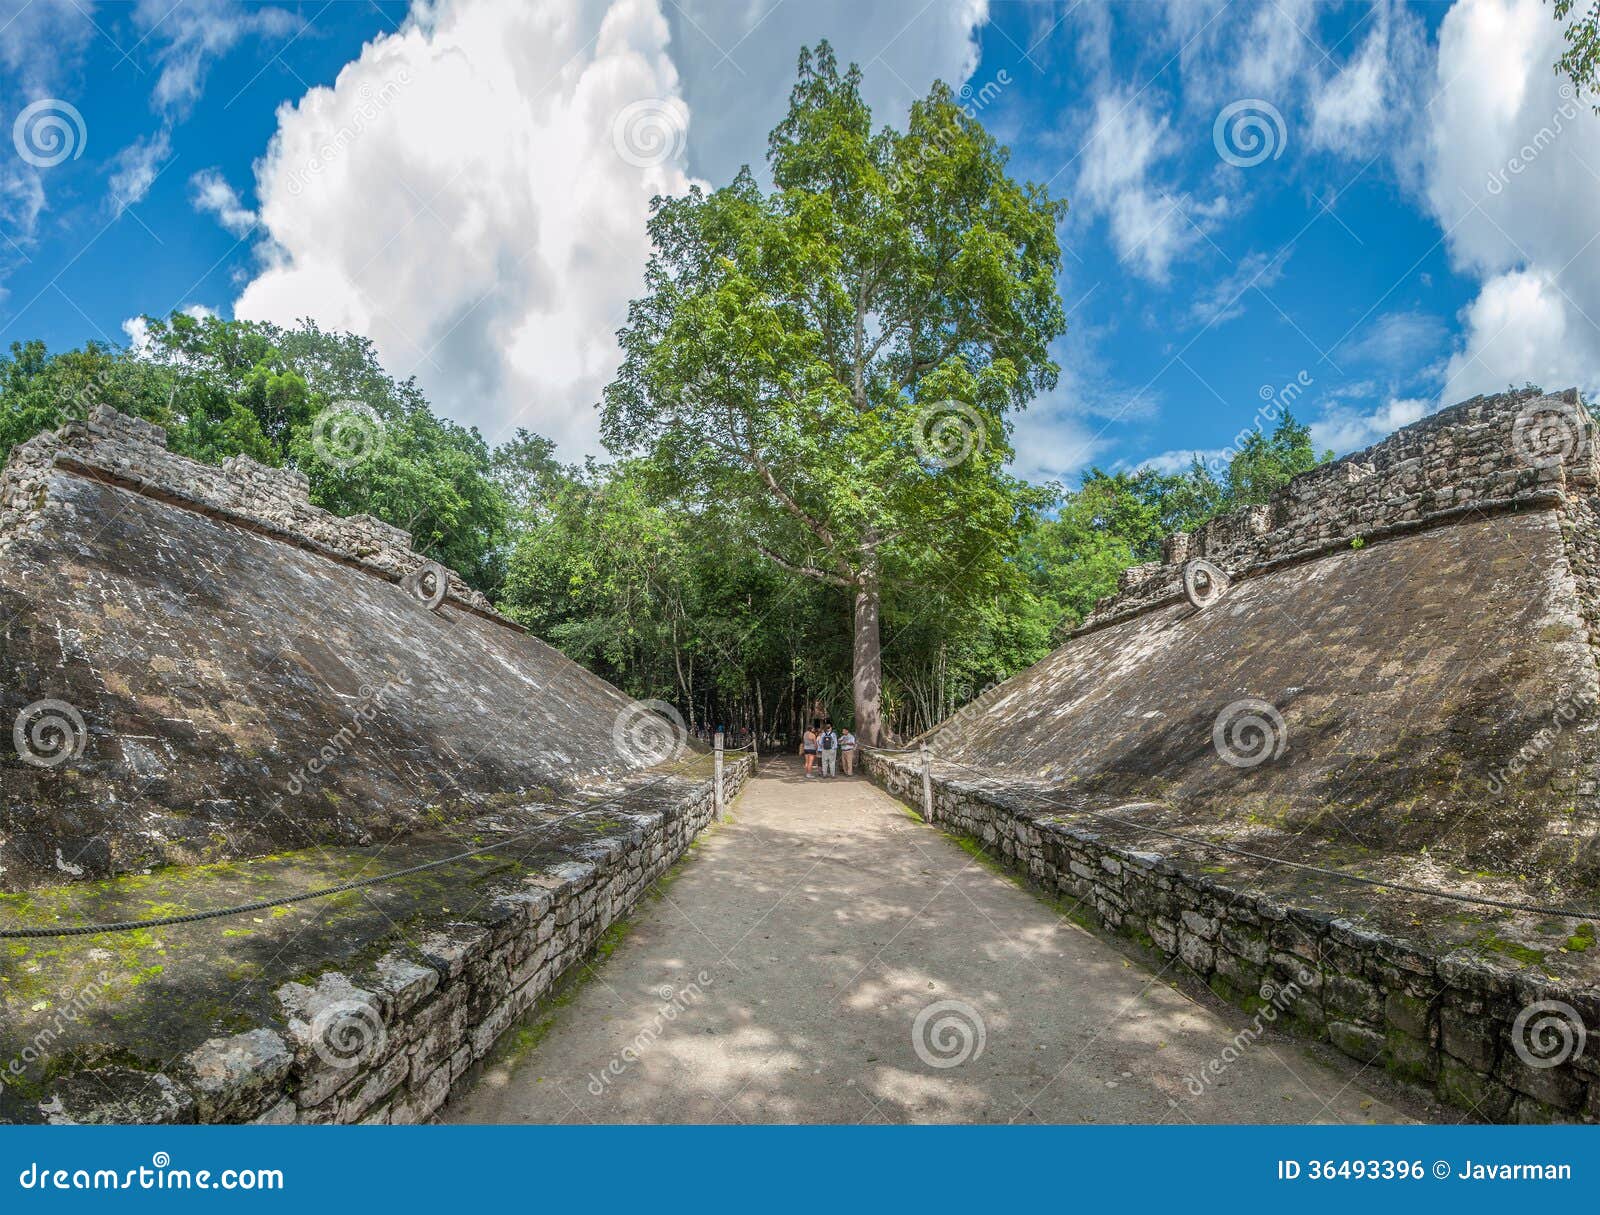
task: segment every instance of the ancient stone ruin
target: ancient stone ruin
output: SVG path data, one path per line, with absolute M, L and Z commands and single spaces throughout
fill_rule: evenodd
M 410 536 L 371 517 L 339 518 L 310 505 L 304 475 L 238 458 L 214 468 L 169 453 L 161 429 L 105 409 L 16 447 L 0 480 L 0 932 L 52 931 L 128 921 L 129 931 L 0 940 L 0 1121 L 414 1121 L 426 1116 L 676 858 L 716 811 L 711 757 L 688 752 L 667 722 L 504 618 L 457 576 L 412 550 Z M 730 798 L 748 772 L 730 759 L 722 792 Z M 252 910 L 176 924 L 188 915 L 240 907 Z
M 1191 970 L 1225 997 L 1419 1083 L 1485 1120 L 1600 1117 L 1600 1050 L 1584 1043 L 1600 1026 L 1594 911 L 1600 911 L 1600 815 L 1596 779 L 1597 617 L 1600 611 L 1600 477 L 1594 423 L 1575 392 L 1550 397 L 1529 391 L 1467 401 L 1293 480 L 1266 503 L 1168 538 L 1162 563 L 1132 568 L 1067 644 L 926 735 L 929 769 L 916 753 L 871 756 L 870 775 L 950 829 L 979 839 L 1080 914 Z

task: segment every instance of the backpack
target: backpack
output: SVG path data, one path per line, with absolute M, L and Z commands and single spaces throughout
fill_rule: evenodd
M 820 747 L 824 750 L 831 750 L 835 749 L 837 737 L 832 730 L 823 733 L 820 740 Z

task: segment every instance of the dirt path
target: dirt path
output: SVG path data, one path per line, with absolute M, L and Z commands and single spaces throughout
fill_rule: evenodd
M 793 767 L 771 764 L 656 898 L 646 900 L 625 936 L 553 1017 L 538 1045 L 501 1053 L 472 1091 L 446 1109 L 446 1119 L 462 1122 L 1352 1122 L 1409 1120 L 1370 1072 L 1317 1056 L 1276 1034 L 1256 1035 L 1246 1015 L 1174 990 L 1172 970 L 1160 973 L 1069 921 L 1029 892 L 986 868 L 864 780 L 804 780 Z M 1229 1061 L 1202 1086 L 1210 1061 Z

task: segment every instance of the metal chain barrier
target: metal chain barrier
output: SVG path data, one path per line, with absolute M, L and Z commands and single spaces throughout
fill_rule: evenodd
M 221 918 L 313 900 L 356 889 L 378 885 L 503 849 L 519 841 L 549 830 L 571 819 L 624 805 L 622 798 L 590 804 L 554 820 L 496 842 L 446 857 L 366 878 L 353 880 L 308 892 L 206 911 L 145 919 L 61 927 L 10 929 L 0 929 L 0 940 L 60 938 L 157 928 Z M 628 791 L 631 796 L 677 776 L 685 765 L 681 764 L 673 771 Z

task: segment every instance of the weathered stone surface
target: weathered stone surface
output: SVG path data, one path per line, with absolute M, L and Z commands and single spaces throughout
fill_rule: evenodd
M 343 519 L 309 505 L 304 475 L 236 459 L 219 469 L 167 452 L 160 430 L 103 409 L 90 418 L 17 446 L 0 480 L 0 715 L 7 740 L 17 714 L 38 701 L 63 701 L 82 719 L 82 752 L 58 768 L 0 760 L 0 826 L 7 847 L 0 888 L 16 889 L 145 869 L 279 853 L 287 849 L 469 835 L 468 819 L 572 798 L 596 781 L 628 778 L 650 761 L 627 750 L 626 716 L 643 711 L 619 691 L 495 613 L 453 574 L 441 610 L 431 613 L 398 583 L 424 561 L 403 533 L 366 517 Z
M 1568 946 L 1569 923 L 1503 905 L 1533 900 L 1590 906 L 1600 874 L 1600 803 L 1596 799 L 1600 546 L 1595 424 L 1573 394 L 1518 393 L 1469 401 L 1289 483 L 1269 502 L 1165 542 L 1162 564 L 1138 568 L 1062 648 L 926 734 L 934 767 L 932 819 L 1097 914 L 1097 921 L 1180 959 L 1226 998 L 1251 1007 L 1272 990 L 1294 1028 L 1385 1066 L 1483 1119 L 1600 1118 L 1600 1064 L 1582 1054 L 1554 1069 L 1523 1065 L 1519 1016 L 1545 1002 L 1600 1035 L 1600 956 Z M 1231 579 L 1226 595 L 1200 612 L 1183 598 L 1182 564 L 1207 558 Z M 888 791 L 920 804 L 922 772 L 913 761 L 869 752 L 865 770 Z M 1048 846 L 1024 859 L 1009 841 L 1046 814 Z M 1529 415 L 1563 422 L 1553 450 L 1528 440 Z M 1159 847 L 1163 860 L 1148 883 L 1131 858 Z M 1474 907 L 1401 887 L 1499 899 Z
M 1189 561 L 1204 555 L 1235 578 L 1225 598 L 1200 612 L 1181 597 L 1181 565 L 1166 566 L 1103 608 L 1081 632 L 1036 666 L 994 688 L 925 737 L 937 760 L 982 771 L 990 785 L 1060 790 L 1060 809 L 1110 812 L 1157 826 L 1292 850 L 1294 859 L 1338 863 L 1352 847 L 1407 858 L 1422 850 L 1471 872 L 1561 874 L 1576 892 L 1600 874 L 1600 803 L 1591 790 L 1600 688 L 1588 622 L 1600 616 L 1600 526 L 1570 521 L 1595 503 L 1593 422 L 1573 403 L 1573 438 L 1552 476 L 1528 463 L 1517 420 L 1539 402 L 1523 393 L 1469 401 L 1404 429 L 1363 453 L 1297 477 L 1265 508 L 1211 522 L 1186 545 Z M 1328 930 L 1335 943 L 1368 949 L 1371 926 L 1354 916 Z M 1395 950 L 1391 963 L 1407 970 L 1423 964 L 1418 954 Z M 1136 850 L 1171 841 L 1153 834 L 1129 845 Z
M 211 1039 L 185 1057 L 180 1074 L 197 1098 L 199 1120 L 209 1122 L 249 1120 L 277 1098 L 278 1092 L 295 1059 L 280 1035 L 264 1028 L 224 1038 Z
M 193 1095 L 180 1084 L 165 1075 L 117 1066 L 108 1066 L 75 1073 L 51 1084 L 49 1095 L 37 1105 L 39 1120 L 56 1125 L 172 1124 L 192 1121 L 197 1111 Z

